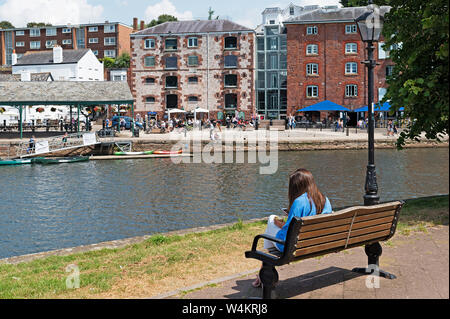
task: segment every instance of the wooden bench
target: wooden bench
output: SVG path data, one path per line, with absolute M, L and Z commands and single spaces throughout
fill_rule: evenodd
M 263 299 L 270 299 L 274 288 L 279 279 L 278 274 L 275 267 L 285 265 L 297 261 L 339 252 L 361 246 L 365 246 L 365 251 L 368 258 L 368 268 L 354 268 L 353 272 L 365 274 L 372 274 L 375 268 L 380 276 L 389 279 L 396 279 L 394 275 L 378 269 L 382 248 L 379 243 L 391 239 L 394 235 L 396 230 L 400 212 L 404 204 L 402 201 L 398 201 L 374 206 L 348 208 L 332 214 L 319 215 L 300 219 L 295 217 L 289 226 L 285 242 L 267 235 L 260 235 L 255 237 L 252 250 L 245 253 L 246 258 L 256 259 L 262 261 L 263 265 L 259 275 L 263 286 Z M 285 246 L 284 252 L 280 253 L 277 249 L 266 251 L 257 251 L 259 239 L 265 239 Z

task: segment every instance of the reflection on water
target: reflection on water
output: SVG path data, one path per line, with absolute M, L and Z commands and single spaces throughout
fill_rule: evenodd
M 0 167 L 0 258 L 76 246 L 188 228 L 218 224 L 263 217 L 280 212 L 280 207 L 286 207 L 288 175 L 297 168 L 303 167 L 312 171 L 320 188 L 330 199 L 334 207 L 344 206 L 363 203 L 367 151 L 322 151 L 318 152 L 279 152 L 279 169 L 276 175 L 259 175 L 259 164 L 222 164 L 218 165 L 188 164 L 174 165 L 170 159 L 156 160 L 103 161 L 53 166 Z M 383 201 L 449 193 L 448 149 L 415 149 L 399 152 L 392 150 L 376 150 L 376 161 L 381 200 Z

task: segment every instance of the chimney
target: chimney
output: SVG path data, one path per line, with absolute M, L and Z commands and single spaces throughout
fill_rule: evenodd
M 15 50 L 13 50 L 12 57 L 12 61 L 11 65 L 13 66 L 17 64 L 18 58 Z
M 21 81 L 23 82 L 27 82 L 31 81 L 31 73 L 28 71 L 22 70 L 21 73 Z
M 133 30 L 136 31 L 138 30 L 138 18 L 133 18 Z
M 144 30 L 145 28 L 145 21 L 141 20 L 140 25 L 140 30 Z
M 53 49 L 53 63 L 62 63 L 63 61 L 63 51 L 62 47 L 58 46 L 55 46 Z

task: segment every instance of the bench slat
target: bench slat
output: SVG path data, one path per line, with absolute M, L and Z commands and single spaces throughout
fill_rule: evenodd
M 310 225 L 302 226 L 300 230 L 301 233 L 306 232 L 322 229 L 335 227 L 350 224 L 352 223 L 354 212 L 352 216 L 347 218 L 336 219 L 332 221 L 327 221 Z M 356 223 L 375 219 L 387 217 L 394 216 L 396 210 L 387 211 L 360 216 L 358 214 L 354 222 Z
M 325 243 L 347 239 L 348 233 L 348 228 L 347 231 L 326 236 L 323 236 L 299 241 L 296 246 L 297 249 L 300 249 Z M 356 229 L 354 227 L 351 233 L 351 237 L 359 236 L 367 234 L 386 230 L 390 230 L 392 226 L 392 222 L 366 228 Z
M 301 257 L 306 255 L 328 250 L 331 249 L 336 249 L 343 248 L 346 244 L 347 240 L 342 240 L 329 243 L 314 246 L 306 248 L 299 249 L 294 252 L 294 257 Z M 350 238 L 348 244 L 351 245 L 359 243 L 362 243 L 374 240 L 384 241 L 390 234 L 390 230 L 386 230 L 380 232 L 372 233 L 367 235 L 354 237 Z
M 350 222 L 345 225 L 316 230 L 315 231 L 305 232 L 301 229 L 299 233 L 298 240 L 304 240 L 313 238 L 318 237 L 344 232 L 348 232 L 352 223 Z M 394 216 L 390 216 L 376 219 L 363 221 L 359 222 L 355 222 L 353 225 L 353 230 L 369 227 L 375 226 L 386 223 L 392 223 Z
M 384 211 L 388 211 L 395 210 L 403 204 L 400 201 L 391 203 L 373 206 L 364 207 L 362 206 L 349 208 L 338 212 L 334 212 L 333 214 L 327 214 L 308 217 L 302 218 L 302 224 L 303 226 L 316 224 L 320 223 L 327 222 L 344 218 L 349 218 L 353 217 L 354 213 L 358 211 L 358 216 L 370 215 L 370 214 L 383 212 Z

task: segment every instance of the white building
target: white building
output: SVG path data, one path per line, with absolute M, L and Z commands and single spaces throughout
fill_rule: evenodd
M 55 81 L 104 81 L 104 68 L 103 63 L 101 63 L 90 49 L 70 50 L 64 50 L 58 46 L 53 48 L 53 51 L 43 51 L 32 53 L 29 52 L 17 60 L 17 56 L 13 54 L 12 74 L 20 74 L 25 72 L 32 73 L 50 72 Z

